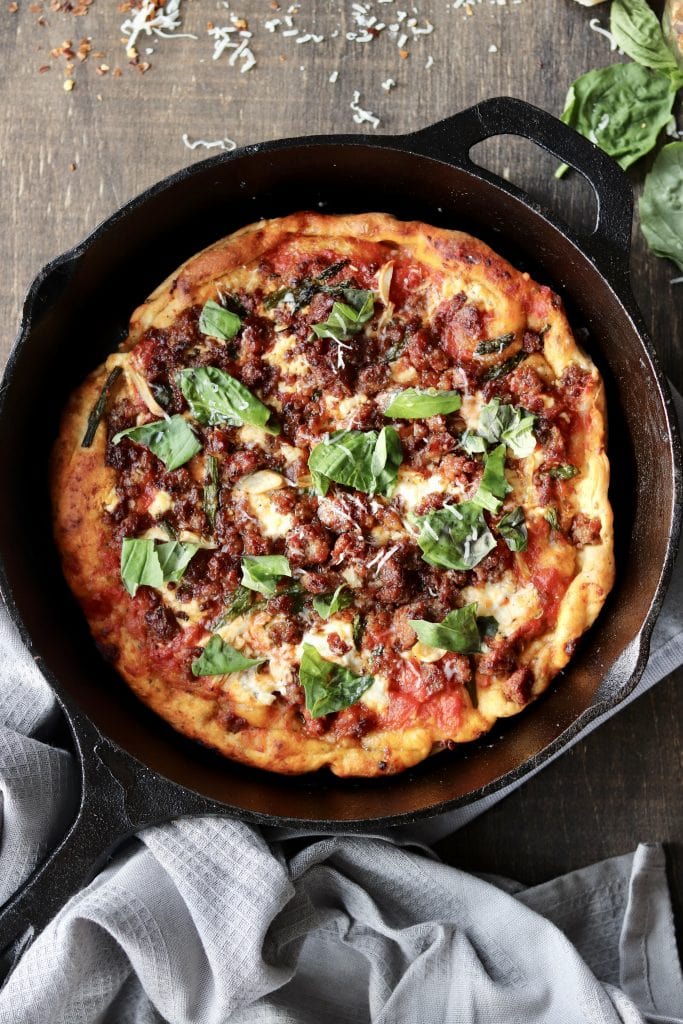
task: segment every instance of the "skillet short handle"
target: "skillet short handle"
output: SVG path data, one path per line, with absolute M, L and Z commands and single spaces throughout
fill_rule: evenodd
M 592 234 L 581 242 L 583 248 L 610 280 L 621 279 L 627 281 L 633 207 L 633 194 L 628 180 L 616 162 L 599 148 L 549 113 L 517 98 L 503 96 L 489 99 L 409 136 L 418 151 L 473 170 L 500 188 L 530 203 L 529 199 L 520 189 L 489 171 L 474 164 L 469 155 L 475 145 L 491 137 L 506 134 L 516 135 L 530 140 L 582 174 L 594 189 L 598 207 L 595 227 Z
M 98 813 L 97 798 L 93 795 L 82 802 L 76 819 L 58 847 L 0 911 L 0 983 L 6 979 L 19 957 L 56 914 L 67 900 L 91 880 L 126 834 L 121 832 L 120 826 L 106 814 L 107 801 L 104 805 L 104 813 Z

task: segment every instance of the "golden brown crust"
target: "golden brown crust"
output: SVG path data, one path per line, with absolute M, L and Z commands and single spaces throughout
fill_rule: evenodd
M 129 353 L 154 329 L 166 331 L 228 281 L 247 292 L 263 282 L 262 256 L 286 248 L 301 265 L 323 248 L 337 259 L 353 259 L 362 243 L 382 243 L 441 279 L 439 298 L 450 301 L 454 295 L 466 294 L 488 311 L 487 336 L 494 337 L 510 332 L 542 332 L 542 354 L 530 354 L 524 364 L 540 379 L 560 381 L 569 369 L 583 371 L 586 384 L 572 406 L 575 428 L 569 443 L 570 461 L 582 470 L 572 485 L 557 484 L 569 524 L 573 513 L 599 524 L 599 537 L 584 545 L 568 542 L 568 524 L 554 542 L 538 498 L 538 474 L 543 472 L 543 449 L 517 462 L 509 473 L 515 500 L 524 507 L 531 533 L 539 538 L 533 563 L 528 555 L 516 555 L 517 589 L 524 584 L 525 572 L 536 591 L 552 570 L 565 586 L 552 627 L 516 646 L 518 669 L 530 668 L 534 684 L 526 691 L 512 691 L 502 672 L 477 666 L 478 707 L 462 696 L 456 724 L 416 718 L 399 722 L 378 711 L 374 726 L 356 735 L 312 734 L 302 719 L 299 706 L 279 699 L 265 704 L 239 696 L 234 687 L 178 685 L 182 646 L 199 647 L 209 639 L 205 621 L 184 623 L 180 637 L 164 646 L 149 640 L 140 600 L 127 597 L 119 577 L 120 539 L 104 510 L 117 484 L 117 473 L 107 462 L 107 436 L 100 427 L 90 448 L 81 447 L 89 413 L 113 364 L 127 368 L 111 395 L 114 402 L 124 397 L 141 404 L 130 355 L 114 355 L 73 394 L 65 413 L 52 464 L 52 495 L 55 514 L 55 535 L 69 584 L 83 606 L 95 639 L 140 699 L 180 731 L 237 760 L 271 770 L 296 774 L 328 765 L 337 775 L 368 776 L 399 771 L 420 761 L 449 740 L 460 742 L 481 736 L 498 718 L 517 713 L 540 693 L 567 662 L 576 640 L 593 623 L 614 580 L 612 515 L 607 496 L 609 469 L 606 453 L 604 391 L 595 367 L 575 342 L 561 306 L 552 293 L 520 273 L 481 242 L 466 235 L 376 214 L 342 216 L 302 213 L 249 226 L 190 258 L 134 312 L 124 350 Z M 268 650 L 267 624 L 252 613 L 236 620 L 221 636 L 239 646 L 246 637 L 256 655 Z M 415 369 L 397 359 L 396 378 L 411 386 L 421 383 Z M 496 587 L 484 581 L 473 586 L 472 600 L 493 594 Z M 239 730 L 226 728 L 226 698 Z M 191 469 L 197 481 L 201 479 L 200 468 Z

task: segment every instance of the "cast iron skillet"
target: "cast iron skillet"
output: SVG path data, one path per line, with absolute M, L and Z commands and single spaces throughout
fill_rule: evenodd
M 671 399 L 629 288 L 628 267 L 632 205 L 631 189 L 614 161 L 551 116 L 517 99 L 489 100 L 421 131 L 402 137 L 334 136 L 296 139 L 258 145 L 188 167 L 127 204 L 80 245 L 47 266 L 30 287 L 18 339 L 7 366 L 0 402 L 0 485 L 0 586 L 12 618 L 62 706 L 80 771 L 81 799 L 79 814 L 61 844 L 7 906 L 0 919 L 0 946 L 41 928 L 61 904 L 104 861 L 118 841 L 146 825 L 186 814 L 221 813 L 254 823 L 297 826 L 312 831 L 364 831 L 412 822 L 470 802 L 537 768 L 590 721 L 625 698 L 642 674 L 653 624 L 670 574 L 681 515 L 681 456 Z M 182 260 L 216 239 L 251 221 L 310 208 L 336 212 L 376 210 L 470 231 L 562 293 L 574 324 L 588 329 L 587 347 L 602 371 L 607 389 L 611 432 L 612 496 L 616 508 L 618 577 L 613 596 L 559 684 L 532 708 L 479 744 L 438 757 L 396 778 L 345 783 L 325 774 L 291 780 L 227 762 L 182 739 L 139 704 L 96 652 L 81 614 L 63 582 L 51 538 L 46 480 L 47 458 L 68 393 L 125 336 L 129 313 Z M 594 187 L 599 209 L 594 234 L 578 240 L 558 219 L 538 207 L 516 187 L 471 163 L 469 150 L 485 138 L 511 133 L 530 139 L 582 173 Z

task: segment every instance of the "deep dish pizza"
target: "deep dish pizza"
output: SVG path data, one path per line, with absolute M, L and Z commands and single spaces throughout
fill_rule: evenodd
M 54 452 L 52 486 L 56 538 L 69 584 L 80 601 L 97 644 L 142 701 L 179 730 L 232 758 L 273 771 L 299 773 L 327 765 L 338 775 L 369 776 L 397 772 L 437 751 L 482 736 L 499 717 L 516 714 L 548 687 L 600 610 L 613 581 L 612 518 L 609 502 L 604 393 L 597 369 L 575 342 L 558 297 L 468 235 L 377 214 L 337 216 L 303 213 L 248 226 L 189 259 L 134 312 L 127 341 L 72 394 Z

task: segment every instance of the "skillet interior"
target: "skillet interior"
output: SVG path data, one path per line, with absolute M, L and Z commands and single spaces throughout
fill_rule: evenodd
M 473 799 L 507 773 L 532 768 L 539 754 L 589 707 L 608 668 L 639 632 L 658 585 L 674 519 L 675 465 L 656 375 L 627 311 L 588 259 L 530 207 L 469 172 L 385 145 L 372 146 L 355 138 L 351 144 L 294 144 L 257 148 L 231 159 L 207 162 L 119 214 L 89 241 L 80 259 L 68 261 L 41 286 L 34 321 L 23 345 L 15 354 L 1 416 L 0 477 L 5 498 L 0 504 L 0 555 L 17 610 L 49 675 L 67 699 L 73 698 L 106 736 L 165 777 L 253 817 L 268 816 L 339 824 L 434 813 L 446 802 Z M 574 327 L 586 327 L 590 333 L 585 345 L 606 379 L 611 434 L 612 500 L 616 510 L 618 579 L 612 597 L 560 683 L 524 715 L 502 725 L 482 743 L 440 757 L 395 779 L 359 783 L 341 782 L 325 774 L 314 778 L 285 779 L 225 762 L 181 738 L 139 704 L 94 649 L 82 616 L 63 581 L 51 537 L 46 480 L 48 456 L 68 392 L 124 338 L 130 311 L 181 261 L 212 241 L 253 220 L 318 207 L 330 212 L 377 210 L 471 232 L 563 295 Z M 635 664 L 631 658 L 622 675 L 627 680 Z

